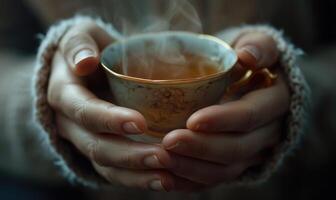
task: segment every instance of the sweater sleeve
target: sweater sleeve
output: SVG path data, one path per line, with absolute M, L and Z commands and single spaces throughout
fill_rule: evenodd
M 87 22 L 94 22 L 110 34 L 113 38 L 120 39 L 121 35 L 109 24 L 104 23 L 102 20 L 84 16 L 76 16 L 76 17 L 59 22 L 50 28 L 46 35 L 42 37 L 42 42 L 38 50 L 35 66 L 35 74 L 33 78 L 34 114 L 35 123 L 39 129 L 39 133 L 43 143 L 49 148 L 49 152 L 52 156 L 56 165 L 58 166 L 63 176 L 67 178 L 71 182 L 75 184 L 79 183 L 85 185 L 85 186 L 96 187 L 100 184 L 106 183 L 104 182 L 106 181 L 97 174 L 89 161 L 72 145 L 67 141 L 59 137 L 57 128 L 54 119 L 54 112 L 48 103 L 47 98 L 47 92 L 52 60 L 62 36 L 72 27 L 76 25 L 80 25 Z
M 286 124 L 283 130 L 281 143 L 275 147 L 270 156 L 266 161 L 259 166 L 248 169 L 237 181 L 238 184 L 245 183 L 243 184 L 258 183 L 263 182 L 269 178 L 271 174 L 279 168 L 283 162 L 285 157 L 291 153 L 297 147 L 301 137 L 305 130 L 310 106 L 310 89 L 297 63 L 297 57 L 303 54 L 303 52 L 285 39 L 282 32 L 268 25 L 244 25 L 244 26 L 227 29 L 217 34 L 216 36 L 230 44 L 231 44 L 243 33 L 255 31 L 264 33 L 272 37 L 276 43 L 280 54 L 280 64 L 283 71 L 290 90 L 290 106 L 288 115 L 286 118 Z
M 111 25 L 103 23 L 101 20 L 88 17 L 78 16 L 71 19 L 65 20 L 51 27 L 45 36 L 39 48 L 35 67 L 34 86 L 34 116 L 36 124 L 40 129 L 40 133 L 44 141 L 47 145 L 54 160 L 56 165 L 59 166 L 61 173 L 71 182 L 93 187 L 106 183 L 104 179 L 96 173 L 90 162 L 71 144 L 67 141 L 59 137 L 54 119 L 54 113 L 47 100 L 47 91 L 51 67 L 51 62 L 60 40 L 65 33 L 73 26 L 89 21 L 94 22 L 109 33 L 115 38 L 119 39 L 121 36 Z M 282 162 L 284 157 L 295 147 L 303 130 L 304 124 L 304 119 L 306 119 L 307 107 L 307 100 L 309 96 L 309 90 L 299 68 L 296 64 L 296 57 L 301 54 L 301 51 L 295 48 L 283 38 L 280 32 L 268 26 L 245 26 L 226 30 L 217 36 L 231 44 L 241 33 L 248 31 L 261 31 L 273 37 L 278 44 L 278 48 L 281 53 L 282 66 L 287 78 L 288 84 L 291 91 L 291 99 L 290 112 L 287 118 L 287 129 L 284 133 L 283 141 L 274 151 L 271 157 L 260 166 L 249 170 L 236 182 L 240 183 L 252 183 L 267 179 L 267 177 L 279 167 Z

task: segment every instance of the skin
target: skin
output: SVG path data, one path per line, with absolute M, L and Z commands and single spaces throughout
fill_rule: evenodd
M 48 101 L 56 113 L 56 120 L 60 136 L 71 142 L 79 151 L 91 161 L 96 171 L 110 183 L 139 188 L 170 191 L 175 190 L 189 191 L 198 190 L 214 186 L 224 182 L 235 180 L 248 168 L 264 161 L 265 157 L 265 150 L 270 149 L 280 142 L 282 117 L 288 112 L 289 104 L 289 91 L 285 82 L 281 75 L 273 86 L 248 92 L 237 100 L 204 108 L 194 113 L 187 121 L 187 129 L 174 130 L 166 135 L 160 145 L 139 143 L 130 140 L 123 136 L 130 134 L 142 134 L 146 129 L 146 122 L 143 116 L 137 111 L 117 106 L 105 100 L 104 96 L 96 86 L 102 86 L 104 78 L 98 69 L 100 51 L 114 39 L 94 24 L 84 24 L 79 27 L 74 27 L 63 37 L 59 47 L 53 59 L 51 76 L 48 91 Z M 250 32 L 241 35 L 233 45 L 243 65 L 237 66 L 237 70 L 243 71 L 245 65 L 252 67 L 259 67 L 272 66 L 278 61 L 278 53 L 274 40 L 260 32 Z

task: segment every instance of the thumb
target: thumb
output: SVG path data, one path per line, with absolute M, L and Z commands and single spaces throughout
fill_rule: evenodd
M 244 65 L 251 67 L 270 67 L 278 61 L 279 53 L 276 44 L 273 38 L 261 32 L 249 32 L 245 34 L 238 38 L 238 39 L 235 43 L 234 47 L 238 55 L 240 62 Z
M 68 37 L 64 38 L 61 43 L 61 49 L 62 53 L 68 64 L 75 74 L 80 76 L 87 75 L 95 71 L 99 63 L 99 51 L 97 45 L 93 39 L 90 35 L 84 32 L 79 32 L 75 33 L 69 33 Z
M 95 71 L 98 67 L 100 50 L 113 41 L 112 37 L 98 26 L 91 24 L 86 24 L 81 26 L 76 26 L 69 30 L 69 31 L 63 38 L 60 43 L 60 50 L 68 64 L 75 74 L 79 76 L 83 76 L 88 75 Z

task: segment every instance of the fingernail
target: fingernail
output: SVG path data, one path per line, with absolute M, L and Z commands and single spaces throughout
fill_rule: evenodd
M 91 57 L 95 56 L 95 54 L 93 50 L 89 49 L 83 49 L 81 50 L 75 54 L 74 58 L 74 62 L 76 65 L 83 60 L 89 57 Z
M 123 124 L 123 127 L 124 131 L 128 133 L 129 134 L 139 134 L 143 133 L 134 122 L 127 122 Z
M 161 191 L 165 190 L 163 186 L 162 185 L 161 180 L 154 180 L 149 183 L 149 188 L 156 191 Z
M 171 150 L 177 148 L 179 145 L 180 147 L 181 142 L 177 142 L 177 143 L 170 145 L 164 148 L 167 150 Z
M 261 54 L 259 50 L 256 46 L 252 45 L 246 45 L 248 46 L 244 46 L 238 51 L 244 51 L 248 53 L 253 56 L 256 60 L 257 61 L 259 61 L 261 57 Z
M 149 156 L 145 158 L 143 162 L 144 162 L 144 165 L 150 168 L 164 168 L 162 164 L 160 162 L 157 156 L 153 155 L 151 156 Z
M 195 130 L 198 131 L 203 131 L 207 130 L 208 126 L 207 124 L 201 123 L 199 125 L 198 123 L 195 127 Z

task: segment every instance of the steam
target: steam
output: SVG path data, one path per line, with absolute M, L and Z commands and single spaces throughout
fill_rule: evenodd
M 186 0 L 101 0 L 102 11 L 105 19 L 113 24 L 123 35 L 127 36 L 142 33 L 168 31 L 175 30 L 201 33 L 203 32 L 201 20 L 192 4 Z
M 203 32 L 201 21 L 194 7 L 186 0 L 112 0 L 102 0 L 101 3 L 105 20 L 110 22 L 126 37 L 138 34 L 168 31 L 185 31 L 199 33 Z M 156 73 L 156 69 L 161 66 L 160 73 L 174 73 L 176 77 L 185 72 L 182 66 L 188 65 L 189 60 L 183 52 L 180 45 L 173 41 L 165 39 L 162 39 L 150 47 L 143 44 L 137 47 L 137 53 L 130 52 L 126 45 L 122 45 L 122 68 L 121 72 L 126 75 L 130 75 L 130 66 L 137 65 L 143 68 L 132 69 L 133 72 L 140 74 L 146 78 L 150 78 Z M 198 71 L 202 72 L 203 68 L 200 63 Z

